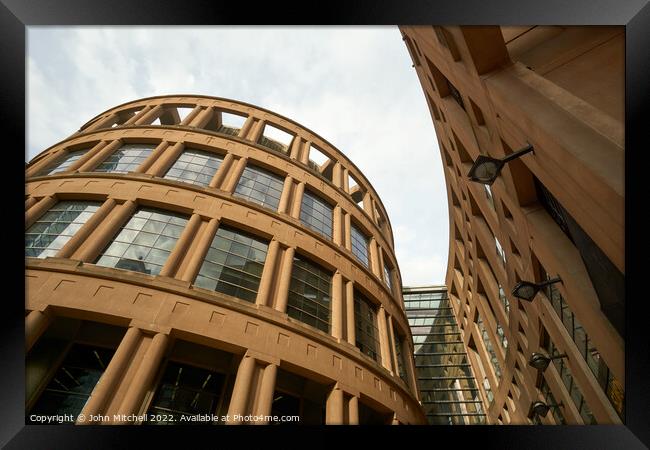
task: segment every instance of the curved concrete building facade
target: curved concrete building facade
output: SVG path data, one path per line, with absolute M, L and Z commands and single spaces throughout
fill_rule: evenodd
M 426 98 L 436 132 L 446 182 L 449 208 L 450 240 L 446 282 L 449 298 L 482 397 L 487 424 L 619 424 L 625 420 L 624 299 L 625 269 L 624 222 L 624 74 L 625 36 L 623 27 L 528 26 L 524 27 L 473 26 L 404 26 L 400 29 Z M 470 179 L 470 171 L 489 158 L 500 160 L 502 170 L 484 184 Z M 540 370 L 529 363 L 536 354 L 553 358 Z M 543 284 L 534 289 L 516 289 L 520 282 Z
M 26 167 L 26 266 L 27 416 L 32 423 L 45 414 L 71 414 L 62 421 L 79 423 L 144 423 L 175 423 L 193 417 L 206 423 L 277 423 L 279 417 L 300 417 L 300 423 L 355 424 L 361 423 L 418 424 L 426 422 L 419 403 L 414 373 L 412 340 L 404 308 L 390 222 L 377 193 L 353 163 L 323 138 L 287 118 L 249 104 L 206 96 L 166 96 L 137 100 L 106 111 L 85 124 L 77 133 L 41 153 Z

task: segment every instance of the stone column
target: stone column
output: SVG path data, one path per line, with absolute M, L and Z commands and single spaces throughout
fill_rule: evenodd
M 343 180 L 342 186 L 345 192 L 350 193 L 349 180 L 349 170 L 345 167 L 342 174 Z
M 219 219 L 216 218 L 212 218 L 203 232 L 198 238 L 199 242 L 193 253 L 190 256 L 190 260 L 181 278 L 184 281 L 193 282 L 200 270 L 201 266 L 213 240 L 219 224 Z
M 176 142 L 167 149 L 149 168 L 146 172 L 147 174 L 160 177 L 164 177 L 166 173 L 182 153 L 184 149 L 184 144 L 180 142 Z
M 337 270 L 334 275 L 332 281 L 332 335 L 334 338 L 341 339 L 343 338 L 343 278 L 340 272 Z
M 389 337 L 390 335 L 390 342 L 393 346 L 391 354 L 392 356 L 394 370 L 395 374 L 399 376 L 399 366 L 397 358 L 397 352 L 396 348 L 397 342 L 395 338 L 394 326 L 392 316 L 388 315 L 387 318 Z
M 280 213 L 288 213 L 289 201 L 290 201 L 292 186 L 293 188 L 293 177 L 287 176 L 284 181 L 283 189 L 281 195 L 279 202 L 278 211 Z
M 83 164 L 77 168 L 78 172 L 91 172 L 103 161 L 111 155 L 123 145 L 123 141 L 121 139 L 117 139 L 110 142 L 104 146 Z
M 116 201 L 109 197 L 101 206 L 88 220 L 57 253 L 55 257 L 62 258 L 70 258 L 79 247 L 87 238 L 103 221 L 116 205 Z
M 26 352 L 28 352 L 42 334 L 48 327 L 52 321 L 52 319 L 50 315 L 44 312 L 36 310 L 32 310 L 25 318 L 25 328 Z
M 376 206 L 376 203 L 374 199 L 375 198 L 371 198 L 371 216 L 374 223 L 378 225 L 379 224 L 378 209 Z
M 246 139 L 255 120 L 252 116 L 248 116 L 238 134 L 238 137 L 245 139 Z
M 291 212 L 291 217 L 298 219 L 300 218 L 300 214 L 302 199 L 304 194 L 305 186 L 305 182 L 301 182 L 297 184 L 294 194 L 292 207 Z
M 109 114 L 102 118 L 98 118 L 95 122 L 91 124 L 82 131 L 84 132 L 90 132 L 102 128 L 108 127 L 116 123 L 118 119 L 117 114 L 113 112 Z
M 297 135 L 295 135 L 291 143 L 290 155 L 290 159 L 295 160 L 299 160 L 301 153 L 303 141 L 301 137 Z
M 108 141 L 102 140 L 95 145 L 91 148 L 77 160 L 69 166 L 67 172 L 71 172 L 76 171 L 81 167 L 108 144 Z
M 130 327 L 127 331 L 106 369 L 102 375 L 81 412 L 87 417 L 90 415 L 102 414 L 107 401 L 114 392 L 114 390 L 124 373 L 125 373 L 134 351 L 141 339 L 142 335 L 141 330 L 135 327 Z M 85 421 L 76 423 L 82 425 L 96 424 L 95 422 Z
M 118 414 L 122 414 L 126 415 L 133 414 L 137 414 L 145 394 L 150 388 L 154 377 L 159 368 L 160 364 L 169 341 L 168 335 L 161 333 L 156 333 L 147 349 L 134 377 L 131 382 L 119 409 Z M 115 424 L 120 424 L 127 423 L 127 421 L 116 421 Z
M 146 105 L 143 108 L 138 111 L 134 111 L 132 116 L 130 117 L 121 124 L 117 125 L 120 120 L 122 119 L 123 115 L 118 115 L 115 122 L 116 126 L 129 126 L 134 125 L 135 121 L 139 118 L 141 114 L 145 113 L 151 109 L 151 107 Z
M 135 173 L 146 173 L 149 168 L 157 161 L 169 146 L 169 142 L 162 140 L 147 158 L 136 168 Z
M 25 218 L 25 225 L 26 229 L 33 225 L 35 221 L 44 214 L 57 203 L 57 199 L 53 195 L 49 195 L 44 197 L 26 211 Z
M 278 263 L 278 257 L 280 244 L 276 239 L 272 239 L 269 245 L 264 265 L 256 300 L 256 304 L 266 306 L 268 306 L 274 279 L 275 279 L 276 267 Z
M 190 124 L 190 126 L 198 128 L 204 128 L 212 118 L 214 114 L 214 107 L 205 107 Z
M 209 107 L 213 110 L 212 116 L 206 125 L 207 128 L 215 131 L 220 129 L 223 124 L 223 112 L 216 107 L 212 106 L 213 107 Z
M 282 263 L 280 275 L 278 281 L 278 287 L 276 293 L 276 300 L 275 309 L 283 313 L 286 312 L 288 300 L 288 294 L 291 278 L 293 263 L 293 259 L 295 254 L 295 250 L 292 246 L 286 249 L 282 258 Z
M 275 391 L 275 386 L 278 366 L 274 364 L 268 364 L 263 370 L 261 379 L 261 383 L 257 400 L 257 405 L 255 415 L 267 416 L 271 414 L 273 400 Z M 266 420 L 254 422 L 254 424 L 264 425 L 269 423 Z
M 370 237 L 369 244 L 370 268 L 371 272 L 381 279 L 381 273 L 382 271 L 380 267 L 379 261 L 378 248 L 376 240 L 374 237 Z
M 349 425 L 359 425 L 359 413 L 358 396 L 352 395 L 348 403 L 349 421 Z
M 75 258 L 84 262 L 93 262 L 102 250 L 107 246 L 110 241 L 117 233 L 121 227 L 130 217 L 134 212 L 136 208 L 136 203 L 132 200 L 128 200 L 122 204 L 115 206 L 108 217 L 97 230 L 89 236 L 90 238 L 85 241 L 83 246 L 77 250 L 74 255 Z
M 404 339 L 402 343 L 402 353 L 406 371 L 407 371 L 407 375 L 410 381 L 410 387 L 412 392 L 418 397 L 417 390 L 417 381 L 414 364 L 413 352 L 406 339 Z
M 374 216 L 372 201 L 372 198 L 369 192 L 366 192 L 363 197 L 363 208 L 364 210 L 368 215 L 371 219 L 372 222 L 375 223 Z
M 117 111 L 114 113 L 115 117 L 113 123 L 110 123 L 110 128 L 121 126 L 134 126 L 136 121 L 142 117 L 148 112 L 152 110 L 154 106 L 153 105 L 145 104 Z
M 344 216 L 344 242 L 345 248 L 351 251 L 352 247 L 351 242 L 351 217 L 350 213 L 346 212 Z
M 25 172 L 25 178 L 29 178 L 37 176 L 44 170 L 48 167 L 52 165 L 61 158 L 68 152 L 64 149 L 60 149 L 56 151 L 42 157 L 41 159 L 29 166 Z
M 213 188 L 220 188 L 229 171 L 230 168 L 234 160 L 233 154 L 229 153 L 225 155 L 225 156 L 214 175 L 208 186 L 208 187 Z
M 390 283 L 391 280 L 386 280 L 385 277 L 384 271 L 385 263 L 383 255 L 383 250 L 381 246 L 377 245 L 377 249 L 379 266 L 379 271 L 381 275 L 381 277 L 380 277 L 386 284 Z
M 246 415 L 252 381 L 256 364 L 255 358 L 245 355 L 240 363 L 237 373 L 228 411 L 228 416 L 227 424 L 240 424 L 242 420 L 235 420 L 234 415 Z
M 342 188 L 343 184 L 342 183 L 342 167 L 340 162 L 336 161 L 333 168 L 333 182 L 336 187 L 341 188 Z
M 25 204 L 25 211 L 26 211 L 38 202 L 38 201 L 35 197 L 31 196 L 30 196 L 26 199 Z
M 342 237 L 343 235 L 344 222 L 342 208 L 338 205 L 336 205 L 333 211 L 333 242 L 337 245 L 342 246 L 344 241 Z
M 388 343 L 388 329 L 386 321 L 386 315 L 384 307 L 380 306 L 378 310 L 377 317 L 378 323 L 379 341 L 381 353 L 381 363 L 388 371 L 393 372 L 392 367 L 392 363 Z
M 190 218 L 182 233 L 164 264 L 159 274 L 160 276 L 173 277 L 180 264 L 181 260 L 187 252 L 201 224 L 201 215 L 194 213 Z
M 134 122 L 134 125 L 149 125 L 153 122 L 162 114 L 163 110 L 162 105 L 156 105 L 143 114 L 138 114 L 139 118 Z
M 343 391 L 335 385 L 328 395 L 326 402 L 326 425 L 340 425 L 344 424 L 344 398 Z
M 356 346 L 355 326 L 354 301 L 354 287 L 352 281 L 348 281 L 346 284 L 346 311 L 347 333 L 347 340 L 351 345 Z
M 228 178 L 224 185 L 223 190 L 230 193 L 234 192 L 240 178 L 246 166 L 248 161 L 248 157 L 242 157 L 235 163 L 233 169 L 231 170 Z
M 305 165 L 308 165 L 309 155 L 312 141 L 306 141 L 302 143 L 302 148 L 300 154 L 300 162 Z
M 203 106 L 197 105 L 188 114 L 179 124 L 181 126 L 188 126 L 201 111 Z
M 260 119 L 254 124 L 249 136 L 248 137 L 249 140 L 254 142 L 257 143 L 262 135 L 263 135 L 263 131 L 266 123 L 265 120 Z

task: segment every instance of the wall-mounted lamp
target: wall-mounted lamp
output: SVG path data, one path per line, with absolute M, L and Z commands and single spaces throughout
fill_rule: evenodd
M 533 151 L 533 145 L 528 144 L 523 148 L 510 154 L 501 159 L 498 159 L 483 155 L 478 156 L 468 174 L 469 180 L 487 185 L 491 185 L 495 181 L 504 165 L 508 162 L 528 153 Z
M 556 403 L 558 404 L 553 404 L 549 405 L 541 401 L 533 401 L 528 414 L 528 418 L 532 420 L 534 416 L 538 415 L 544 417 L 547 415 L 548 411 L 552 408 L 557 408 L 563 406 L 562 402 Z
M 551 360 L 565 358 L 568 356 L 565 354 L 550 356 L 548 356 L 542 353 L 534 352 L 531 356 L 528 362 L 529 365 L 538 370 L 543 371 L 549 366 Z
M 558 275 L 557 277 L 553 278 L 541 283 L 536 283 L 525 281 L 521 281 L 516 284 L 512 291 L 512 295 L 518 298 L 528 301 L 532 301 L 536 294 L 544 287 L 562 281 Z

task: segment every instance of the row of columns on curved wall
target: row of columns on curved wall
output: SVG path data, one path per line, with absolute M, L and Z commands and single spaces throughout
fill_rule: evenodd
M 92 264 L 122 226 L 137 209 L 137 201 L 128 200 L 120 204 L 113 198 L 108 198 L 94 214 L 61 249 L 56 255 L 57 258 L 69 258 Z M 188 223 L 162 268 L 159 276 L 175 278 L 185 282 L 192 283 L 196 277 L 218 227 L 221 222 L 215 217 L 206 222 L 200 215 L 195 213 L 190 218 Z M 286 312 L 295 248 L 283 246 L 273 238 L 270 242 L 255 304 L 271 307 L 282 313 Z M 347 340 L 350 344 L 355 345 L 354 314 L 354 282 L 343 277 L 337 270 L 332 277 L 331 308 L 331 334 L 334 338 Z M 393 319 L 386 311 L 384 306 L 379 304 L 377 315 L 382 364 L 392 373 L 396 371 L 390 357 L 389 342 L 396 342 L 394 336 L 389 337 L 389 332 L 393 332 Z M 32 206 L 27 212 L 27 226 L 31 225 L 37 218 L 58 202 L 54 196 L 46 196 L 35 203 L 31 201 Z M 406 331 L 401 331 L 401 335 L 408 335 Z M 344 330 L 343 323 L 348 324 Z
M 93 215 L 59 251 L 56 258 L 70 258 L 91 264 L 129 218 L 137 210 L 137 201 L 129 200 L 119 204 L 115 199 L 108 197 Z M 186 282 L 194 281 L 220 222 L 216 217 L 205 221 L 200 214 L 194 213 L 190 218 L 186 227 L 158 275 L 165 277 L 174 277 Z M 286 311 L 287 297 L 295 248 L 283 246 L 273 238 L 270 242 L 257 297 L 256 304 L 272 306 L 282 312 Z M 352 304 L 354 288 L 352 281 L 346 280 L 338 271 L 333 274 L 332 311 L 332 336 L 342 338 L 343 308 L 343 298 L 348 306 L 347 316 L 353 315 Z M 27 203 L 29 207 L 26 216 L 27 227 L 58 202 L 56 196 L 46 196 L 37 201 L 31 196 Z M 371 258 L 371 266 L 375 275 L 381 280 L 381 273 L 378 269 L 378 258 Z M 348 338 L 354 342 L 353 320 L 348 317 Z M 381 326 L 384 307 L 380 306 L 379 321 Z M 191 245 L 194 246 L 189 258 L 184 258 Z M 276 290 L 272 292 L 274 279 L 276 281 Z
M 121 121 L 126 111 L 110 112 L 90 123 L 73 136 L 115 127 L 140 126 L 151 126 L 157 119 L 161 126 L 172 126 L 187 127 L 208 131 L 220 131 L 241 139 L 246 142 L 260 144 L 266 126 L 270 125 L 292 135 L 291 141 L 281 151 L 291 159 L 311 168 L 310 152 L 314 148 L 328 159 L 320 165 L 316 164 L 318 173 L 344 192 L 350 195 L 392 244 L 392 234 L 384 210 L 372 188 L 364 187 L 367 182 L 357 170 L 346 167 L 347 160 L 324 144 L 317 147 L 310 137 L 297 134 L 302 130 L 294 126 L 294 130 L 290 130 L 275 122 L 265 117 L 256 117 L 262 112 L 249 112 L 241 129 L 222 126 L 221 114 L 227 110 L 215 106 L 196 105 L 182 121 L 179 117 L 175 103 L 166 104 L 160 103 L 154 105 L 148 104 L 140 107 L 136 110 L 126 107 L 130 117 Z M 107 148 L 94 158 L 86 155 L 69 167 L 70 171 L 88 171 L 106 156 L 111 153 L 111 149 Z M 28 169 L 27 175 L 31 177 L 48 164 L 46 160 L 52 162 L 49 156 L 39 155 L 35 164 Z M 144 174 L 155 159 L 154 153 L 136 172 Z M 243 111 L 234 111 L 235 114 L 247 114 Z M 162 167 L 168 161 L 155 164 Z M 351 180 L 357 184 L 351 187 Z M 233 108 L 239 105 L 231 104 Z M 93 148 L 96 153 L 100 150 Z M 221 181 L 216 178 L 213 182 Z
M 155 331 L 131 325 L 124 335 L 113 356 L 80 413 L 86 417 L 110 417 L 100 421 L 106 424 L 120 424 L 139 423 L 143 409 L 149 402 L 156 377 L 163 365 L 165 355 L 174 341 L 170 336 L 171 329 Z M 248 423 L 262 425 L 269 423 L 280 359 L 247 349 L 237 365 L 235 379 L 227 411 L 225 423 L 232 425 Z M 346 424 L 359 425 L 359 392 L 337 381 L 329 389 L 325 404 L 325 424 L 332 425 Z M 56 317 L 48 311 L 33 310 L 26 317 L 26 352 L 30 350 Z M 136 367 L 126 387 L 122 386 L 122 397 L 116 404 L 112 397 L 124 381 L 126 370 L 134 364 Z M 78 425 L 97 425 L 97 421 L 86 420 L 77 420 Z M 393 412 L 392 425 L 401 423 Z M 140 350 L 146 341 L 145 351 Z
M 148 157 L 135 169 L 134 173 L 148 175 L 152 177 L 163 177 L 187 146 L 180 142 L 170 142 L 162 140 Z M 236 158 L 233 154 L 228 152 L 207 187 L 232 194 L 244 170 L 249 162 L 249 158 L 245 157 Z M 99 164 L 125 144 L 123 138 L 110 141 L 100 140 L 81 157 L 60 174 L 92 172 Z M 294 180 L 291 176 L 286 175 L 277 213 L 289 215 L 295 219 L 299 219 L 302 200 L 305 190 L 305 183 Z M 338 204 L 333 207 L 332 241 L 352 252 L 351 230 L 352 226 L 352 215 Z M 376 277 L 383 278 L 383 269 L 386 265 L 384 252 L 373 235 L 364 230 L 368 239 L 369 261 L 369 268 Z M 64 152 L 71 151 L 67 147 L 42 159 L 28 169 L 27 177 L 33 176 L 62 158 Z M 33 201 L 30 197 L 28 205 L 27 226 L 30 226 L 37 217 L 51 206 L 50 202 L 45 202 L 35 208 L 31 208 Z M 380 229 L 381 236 L 386 236 L 385 229 Z M 393 280 L 383 280 L 391 285 Z M 394 272 L 391 266 L 388 272 Z
M 74 256 L 85 262 L 92 261 L 125 219 L 136 209 L 133 200 L 117 205 L 114 199 L 108 198 L 93 217 L 57 255 L 57 257 L 71 257 L 85 238 L 114 208 L 118 207 L 121 213 L 113 213 L 112 227 L 105 227 L 105 231 L 95 240 L 96 245 L 87 248 Z M 185 144 L 161 141 L 147 159 L 135 169 L 135 173 L 144 173 L 153 177 L 162 177 L 183 151 Z M 227 153 L 208 186 L 232 194 L 241 175 L 248 163 L 248 158 L 243 157 L 236 160 L 232 153 Z M 124 144 L 124 140 L 118 139 L 111 141 L 102 140 L 95 145 L 61 175 L 71 172 L 91 172 L 106 158 Z M 387 258 L 383 249 L 372 234 L 368 240 L 368 269 L 391 290 L 395 278 L 400 275 L 387 263 L 393 258 Z M 295 183 L 291 176 L 286 176 L 277 212 L 299 220 L 301 204 L 305 189 L 305 182 Z M 333 207 L 332 242 L 352 252 L 351 233 L 353 216 L 338 204 Z M 26 202 L 26 224 L 28 228 L 41 215 L 57 202 L 51 195 L 38 200 L 31 195 Z M 61 157 L 56 153 L 29 168 L 28 175 L 39 172 Z M 179 252 L 175 252 L 163 269 L 161 275 L 169 276 L 175 269 Z M 192 229 L 200 218 L 197 214 L 193 214 L 187 229 Z M 196 273 L 190 270 L 181 279 L 193 280 Z M 218 224 L 213 218 L 208 226 L 215 230 Z M 193 268 L 197 270 L 201 260 L 197 256 Z M 207 249 L 209 240 L 201 246 Z M 204 252 L 196 252 L 202 258 Z M 390 293 L 399 297 L 399 293 Z M 211 233 L 206 233 L 207 238 Z
M 124 223 L 136 210 L 136 202 L 131 199 L 119 204 L 114 198 L 108 198 L 91 218 L 56 255 L 57 258 L 72 258 L 91 263 Z M 206 222 L 197 214 L 193 214 L 173 251 L 167 260 L 161 272 L 161 276 L 179 277 L 183 281 L 191 282 L 198 272 L 204 255 L 219 224 L 219 219 L 213 218 Z M 281 246 L 277 240 L 271 240 L 257 298 L 256 304 L 274 308 L 282 313 L 286 312 L 287 296 L 291 274 L 291 270 L 295 248 Z M 338 340 L 344 340 L 354 347 L 355 343 L 354 314 L 354 282 L 347 280 L 337 271 L 332 278 L 332 300 L 331 335 Z M 384 306 L 379 306 L 377 313 L 381 363 L 393 376 L 397 371 L 398 364 L 396 359 L 397 349 L 388 347 L 399 343 L 395 338 L 393 320 L 390 314 L 386 313 Z M 47 196 L 37 201 L 32 196 L 28 201 L 28 223 L 32 223 L 39 216 L 58 202 L 56 196 Z M 43 315 L 40 311 L 32 311 L 27 318 L 27 339 L 30 346 L 42 331 Z M 193 242 L 199 247 L 191 255 L 187 264 L 181 265 L 181 259 Z M 270 291 L 274 279 L 278 288 L 275 295 Z M 408 354 L 412 351 L 408 345 L 404 345 L 403 354 Z M 205 225 L 201 237 L 197 236 L 201 223 Z M 347 417 L 354 423 L 354 413 L 348 413 Z M 338 423 L 336 418 L 330 414 L 330 423 Z M 412 368 L 407 364 L 407 370 L 412 379 Z M 338 394 L 334 395 L 333 405 L 337 405 Z M 87 240 L 92 244 L 84 247 L 83 243 Z M 178 272 L 180 267 L 185 267 L 184 271 Z M 87 239 L 92 234 L 93 239 Z M 337 412 L 339 407 L 335 406 Z

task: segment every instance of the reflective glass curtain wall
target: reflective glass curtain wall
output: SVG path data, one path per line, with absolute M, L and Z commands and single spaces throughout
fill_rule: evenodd
M 417 378 L 423 407 L 431 425 L 471 424 L 481 424 L 486 422 L 479 391 L 461 338 L 459 329 L 444 286 L 437 286 L 428 288 L 404 288 L 403 295 L 407 315 L 413 336 Z

